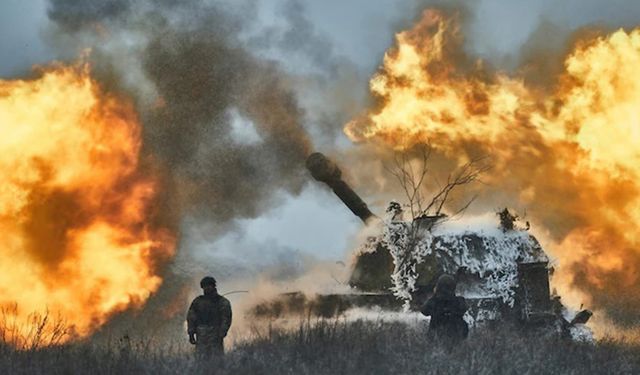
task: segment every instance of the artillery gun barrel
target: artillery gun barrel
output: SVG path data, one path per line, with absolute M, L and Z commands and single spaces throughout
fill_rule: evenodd
M 365 202 L 351 189 L 347 183 L 343 181 L 341 177 L 342 173 L 338 166 L 321 153 L 317 152 L 312 154 L 307 158 L 306 165 L 307 168 L 315 179 L 328 185 L 333 191 L 348 208 L 366 224 L 371 218 L 376 217 L 368 208 Z

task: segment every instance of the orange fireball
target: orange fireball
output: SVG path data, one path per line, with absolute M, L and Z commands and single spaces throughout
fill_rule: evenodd
M 158 181 L 141 166 L 141 127 L 132 105 L 121 98 L 104 92 L 90 76 L 88 64 L 74 67 L 57 66 L 43 70 L 37 79 L 0 81 L 0 270 L 0 305 L 6 318 L 14 322 L 15 335 L 28 328 L 31 313 L 47 314 L 63 319 L 71 329 L 71 337 L 85 336 L 104 323 L 115 313 L 143 304 L 162 282 L 156 266 L 174 252 L 174 236 L 168 229 L 156 224 L 154 206 L 158 193 Z

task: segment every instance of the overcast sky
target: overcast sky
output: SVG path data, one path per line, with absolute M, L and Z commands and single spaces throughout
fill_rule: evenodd
M 607 28 L 630 27 L 640 23 L 640 1 L 602 0 L 529 1 L 525 0 L 480 0 L 466 3 L 474 4 L 471 20 L 466 31 L 467 48 L 482 57 L 498 63 L 508 61 L 510 56 L 515 56 L 534 30 L 544 21 L 558 27 L 557 40 L 548 40 L 555 44 L 567 37 L 566 33 L 582 26 L 596 24 Z M 227 248 L 267 244 L 330 259 L 341 259 L 349 248 L 351 238 L 360 227 L 360 222 L 326 190 L 312 184 L 298 197 L 280 196 L 280 205 L 256 219 L 241 221 L 240 232 L 229 234 L 219 241 L 204 248 Z M 416 0 L 303 0 L 305 11 L 316 32 L 330 44 L 334 54 L 351 62 L 361 74 L 357 84 L 365 88 L 368 76 L 379 65 L 383 52 L 393 43 L 393 34 L 415 17 Z M 46 43 L 47 5 L 45 0 L 1 0 L 0 7 L 0 76 L 4 78 L 18 76 L 28 71 L 31 65 L 45 63 L 57 55 Z M 259 1 L 265 24 L 278 23 L 278 13 L 275 9 L 281 8 L 284 0 Z M 284 62 L 288 61 L 288 56 L 275 56 Z

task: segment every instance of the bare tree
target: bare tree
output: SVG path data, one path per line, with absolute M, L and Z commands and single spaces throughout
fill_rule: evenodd
M 387 225 L 385 232 L 385 241 L 394 262 L 394 269 L 391 276 L 394 294 L 405 301 L 404 307 L 408 310 L 415 287 L 415 283 L 418 277 L 417 266 L 422 263 L 430 250 L 431 242 L 430 234 L 421 230 L 426 226 L 429 230 L 435 223 L 442 221 L 446 216 L 443 211 L 447 205 L 451 205 L 452 192 L 461 187 L 478 181 L 482 173 L 489 169 L 484 158 L 474 159 L 456 169 L 448 175 L 444 184 L 440 184 L 430 168 L 430 160 L 432 149 L 427 145 L 421 145 L 409 152 L 395 153 L 392 167 L 385 166 L 385 169 L 397 179 L 406 196 L 408 206 L 411 216 L 411 222 L 391 220 Z M 424 197 L 429 193 L 425 183 L 430 179 L 438 185 L 430 200 Z M 453 217 L 465 211 L 474 200 L 475 195 L 454 212 Z M 394 213 L 394 217 L 403 209 L 399 203 L 392 202 L 387 211 Z M 435 220 L 415 220 L 426 217 L 432 218 Z
M 418 217 L 423 210 L 422 206 L 424 202 L 422 187 L 425 178 L 429 172 L 428 163 L 431 153 L 431 148 L 427 146 L 421 148 L 420 156 L 421 158 L 419 167 L 414 169 L 409 156 L 407 152 L 398 153 L 394 154 L 393 167 L 385 166 L 385 169 L 397 179 L 406 196 L 412 219 Z
M 428 216 L 435 217 L 444 216 L 445 205 L 450 201 L 452 192 L 461 187 L 476 182 L 480 182 L 480 176 L 490 168 L 485 157 L 473 159 L 449 174 L 444 184 L 440 184 L 435 176 L 431 172 L 429 164 L 432 150 L 429 145 L 417 146 L 417 153 L 403 152 L 395 153 L 392 166 L 385 166 L 385 169 L 397 179 L 406 196 L 407 202 L 412 219 Z M 429 176 L 438 184 L 438 190 L 434 193 L 429 201 L 425 198 L 426 189 L 425 182 Z M 454 212 L 453 217 L 465 211 L 476 198 L 474 196 Z

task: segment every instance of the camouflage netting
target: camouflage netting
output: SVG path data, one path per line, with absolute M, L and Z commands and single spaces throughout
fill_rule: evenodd
M 354 275 L 359 275 L 362 268 L 375 268 L 367 265 L 374 257 L 379 263 L 392 262 L 391 265 L 377 266 L 388 272 L 377 272 L 377 278 L 387 277 L 391 282 L 389 288 L 397 298 L 404 300 L 407 307 L 414 293 L 420 288 L 431 288 L 436 278 L 442 273 L 463 274 L 459 292 L 466 297 L 477 298 L 499 298 L 506 304 L 513 307 L 518 278 L 518 263 L 549 262 L 537 239 L 524 230 L 501 230 L 497 225 L 463 226 L 458 222 L 438 221 L 425 225 L 425 218 L 409 222 L 390 219 L 383 220 L 381 235 L 370 239 L 362 246 L 355 266 Z M 379 290 L 381 286 L 388 285 L 382 280 L 371 280 L 370 276 L 367 280 L 352 277 L 352 285 L 362 290 Z M 377 253 L 387 251 L 387 257 Z

